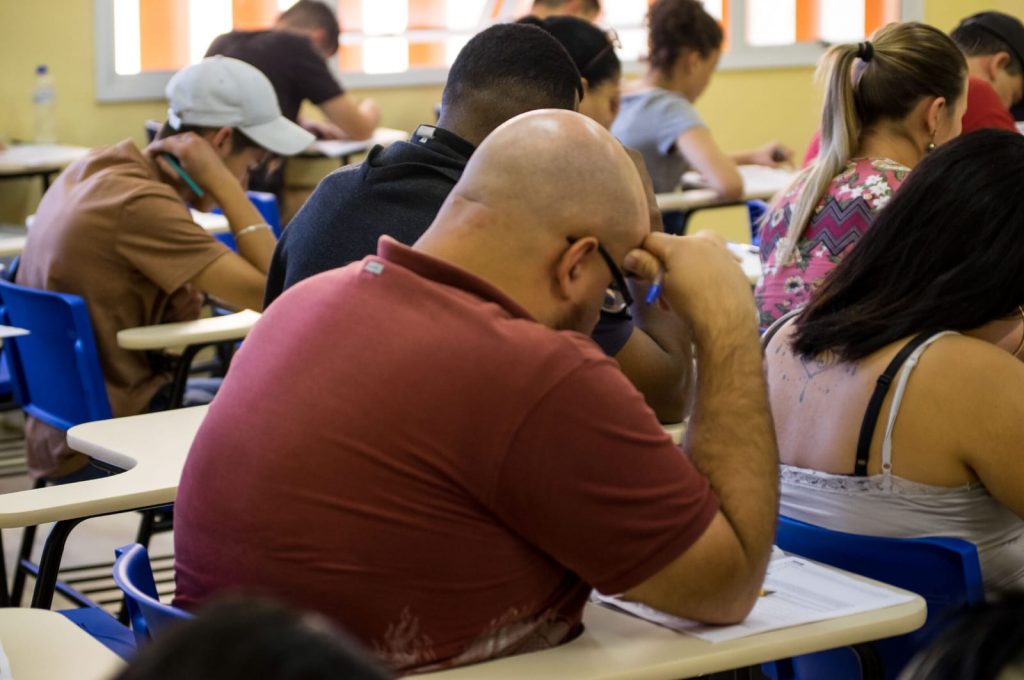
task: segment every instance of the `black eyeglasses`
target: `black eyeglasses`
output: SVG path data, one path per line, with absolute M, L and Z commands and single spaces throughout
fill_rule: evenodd
M 629 291 L 625 276 L 614 260 L 598 241 L 597 248 L 599 254 L 606 264 L 612 276 L 612 284 L 606 289 L 604 300 L 602 304 L 602 311 L 615 314 L 620 313 L 631 307 L 634 301 Z M 567 237 L 570 246 L 580 239 L 573 237 Z

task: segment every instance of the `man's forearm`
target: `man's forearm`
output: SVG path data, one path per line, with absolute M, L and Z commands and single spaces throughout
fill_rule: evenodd
M 752 313 L 748 323 L 715 324 L 714 329 L 693 329 L 697 351 L 697 391 L 686 436 L 685 445 L 695 464 L 706 476 L 719 497 L 722 511 L 736 532 L 753 567 L 767 559 L 773 539 L 778 505 L 778 453 L 767 393 L 756 325 Z

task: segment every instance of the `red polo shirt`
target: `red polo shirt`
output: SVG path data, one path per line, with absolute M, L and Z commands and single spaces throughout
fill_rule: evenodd
M 176 604 L 191 607 L 227 588 L 260 591 L 330 615 L 398 671 L 442 667 L 555 645 L 575 636 L 590 586 L 615 594 L 639 585 L 685 551 L 704 531 L 718 508 L 706 481 L 666 435 L 636 389 L 586 335 L 543 327 L 498 289 L 464 271 L 384 238 L 378 255 L 311 278 L 291 288 L 265 314 L 243 346 L 196 439 L 185 466 L 175 510 Z
M 995 90 L 989 82 L 982 79 L 970 77 L 967 95 L 967 108 L 962 120 L 963 134 L 980 129 L 995 128 L 1018 132 L 1014 118 Z

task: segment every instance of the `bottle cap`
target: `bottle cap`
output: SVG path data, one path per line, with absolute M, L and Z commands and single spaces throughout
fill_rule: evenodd
M 38 65 L 36 68 L 36 74 L 39 75 L 44 75 L 48 73 L 48 67 L 45 65 Z

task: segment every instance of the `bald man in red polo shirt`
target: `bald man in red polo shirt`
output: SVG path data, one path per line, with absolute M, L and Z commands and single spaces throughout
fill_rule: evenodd
M 580 633 L 582 608 L 593 586 L 695 620 L 726 624 L 745 618 L 759 593 L 771 546 L 777 509 L 777 453 L 761 364 L 756 318 L 747 280 L 726 250 L 712 239 L 651 234 L 642 184 L 625 151 L 604 128 L 572 111 L 542 111 L 521 115 L 497 129 L 481 144 L 429 230 L 410 248 L 384 237 L 375 256 L 310 278 L 289 289 L 268 310 L 241 349 L 198 434 L 185 466 L 175 509 L 176 603 L 191 608 L 227 589 L 267 593 L 334 618 L 397 672 L 413 672 L 454 666 L 558 645 Z M 624 267 L 650 281 L 663 272 L 663 299 L 692 329 L 699 380 L 684 453 L 669 440 L 639 392 L 589 338 L 609 287 L 622 289 Z

